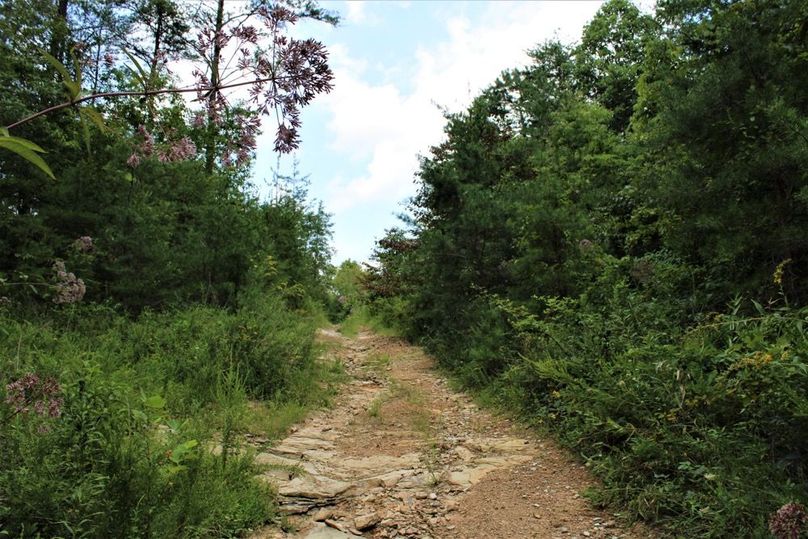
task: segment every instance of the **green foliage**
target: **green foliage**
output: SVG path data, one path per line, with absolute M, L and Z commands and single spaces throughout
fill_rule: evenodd
M 173 0 L 146 0 L 126 3 L 8 0 L 0 8 L 0 125 L 14 126 L 0 132 L 0 455 L 0 537 L 236 537 L 277 518 L 273 492 L 255 477 L 259 473 L 242 441 L 245 428 L 276 437 L 313 406 L 326 404 L 340 370 L 319 363 L 313 334 L 328 296 L 330 222 L 321 206 L 311 205 L 299 177 L 278 178 L 275 198 L 261 200 L 250 183 L 251 139 L 259 126 L 238 124 L 235 106 L 222 112 L 208 166 L 194 152 L 210 139 L 180 96 L 103 100 L 98 94 L 159 89 L 169 82 L 164 59 L 188 54 L 190 20 Z M 293 6 L 319 18 L 329 18 L 311 2 Z M 242 146 L 237 164 L 230 163 L 225 141 Z M 134 71 L 115 60 L 124 51 Z M 80 103 L 91 98 L 94 108 Z
M 295 287 L 309 290 L 308 297 L 325 302 L 330 232 L 329 215 L 307 201 L 300 177 L 279 177 L 276 187 L 281 196 L 261 201 L 247 180 L 250 172 L 250 152 L 236 165 L 221 164 L 210 171 L 192 149 L 206 143 L 207 129 L 194 123 L 194 115 L 182 98 L 175 96 L 153 100 L 144 108 L 137 97 L 123 97 L 107 103 L 98 100 L 96 109 L 81 105 L 77 114 L 46 115 L 13 129 L 15 137 L 0 132 L 0 146 L 13 151 L 0 154 L 0 280 L 33 285 L 37 293 L 27 286 L 0 286 L 0 294 L 34 309 L 48 304 L 53 262 L 60 258 L 86 284 L 88 301 L 112 300 L 132 312 L 198 302 L 234 307 L 255 266 L 272 256 L 279 269 L 275 285 L 288 291 L 291 302 Z M 160 0 L 127 5 L 117 12 L 110 6 L 79 3 L 64 16 L 54 13 L 54 5 L 42 5 L 42 18 L 30 12 L 36 6 L 14 1 L 0 11 L 0 84 L 7 89 L 0 98 L 0 125 L 9 125 L 48 106 L 64 102 L 64 85 L 71 101 L 81 98 L 81 91 L 130 90 L 140 84 L 153 85 L 164 76 L 161 54 L 179 54 L 189 42 L 177 38 L 176 32 L 187 27 L 173 2 Z M 136 72 L 129 72 L 113 60 L 123 44 L 103 39 L 104 32 L 125 36 L 138 23 L 151 29 L 141 36 L 146 42 L 128 43 L 125 51 Z M 222 113 L 221 138 L 232 141 L 245 136 L 238 126 L 233 109 Z M 91 237 L 95 246 L 79 255 L 72 246 L 78 237 Z M 87 50 L 72 46 L 71 37 L 93 48 L 91 70 Z M 178 144 L 183 143 L 183 160 L 170 157 Z M 124 17 L 128 8 L 140 12 L 141 19 Z M 50 44 L 38 38 L 54 31 Z M 47 148 L 49 168 L 39 156 Z M 34 162 L 41 170 L 32 169 L 24 159 Z M 59 182 L 48 180 L 55 170 Z
M 313 323 L 284 307 L 281 299 L 268 298 L 264 308 L 251 307 L 232 314 L 204 306 L 171 313 L 145 313 L 135 323 L 103 309 L 79 308 L 48 324 L 25 322 L 3 315 L 0 337 L 3 371 L 2 387 L 28 372 L 53 376 L 60 384 L 63 403 L 60 417 L 40 417 L 30 412 L 14 414 L 10 405 L 0 405 L 0 443 L 4 457 L 0 469 L 0 528 L 14 536 L 23 535 L 108 537 L 113 536 L 153 536 L 214 537 L 231 536 L 273 518 L 272 494 L 253 478 L 255 471 L 247 455 L 238 450 L 240 432 L 251 421 L 246 399 L 266 397 L 278 408 L 289 402 L 300 408 L 322 404 L 309 396 L 322 394 L 319 384 L 324 375 L 314 361 Z M 212 442 L 223 448 L 217 456 L 210 452 Z
M 365 303 L 364 290 L 361 286 L 365 273 L 359 263 L 349 259 L 342 262 L 334 274 L 332 281 L 332 298 L 328 305 L 329 316 L 332 322 L 339 322 L 350 316 L 353 311 Z
M 393 336 L 398 335 L 397 326 L 390 323 L 383 312 L 379 312 L 377 301 L 373 306 L 361 305 L 353 309 L 349 315 L 340 323 L 339 329 L 342 334 L 348 337 L 354 337 L 363 329 L 367 329 L 381 335 Z
M 806 139 L 806 3 L 794 1 L 705 2 L 684 0 L 659 2 L 656 15 L 645 15 L 627 1 L 615 0 L 605 3 L 574 48 L 550 41 L 531 52 L 533 66 L 504 73 L 462 113 L 447 115 L 446 140 L 423 159 L 407 229 L 390 231 L 379 243 L 367 284 L 370 313 L 394 312 L 404 334 L 421 341 L 466 384 L 551 432 L 576 451 L 604 482 L 593 497 L 600 503 L 617 505 L 678 535 L 690 537 L 767 537 L 769 516 L 786 503 L 808 501 L 806 322 L 805 208 L 808 162 Z
M 44 153 L 46 151 L 36 144 L 26 139 L 9 135 L 8 130 L 4 128 L 0 130 L 0 147 L 10 151 L 27 160 L 36 166 L 51 178 L 56 179 L 48 164 L 37 154 Z

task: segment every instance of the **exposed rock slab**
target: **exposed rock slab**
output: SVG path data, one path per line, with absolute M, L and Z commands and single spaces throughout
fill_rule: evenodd
M 349 533 L 338 530 L 321 523 L 316 523 L 303 537 L 306 539 L 343 539 L 356 537 Z
M 322 339 L 339 345 L 335 352 L 352 378 L 332 409 L 317 412 L 277 445 L 258 453 L 256 461 L 267 468 L 261 477 L 276 487 L 281 508 L 295 532 L 267 528 L 254 534 L 251 539 L 342 539 L 352 537 L 458 539 L 540 537 L 654 537 L 646 530 L 636 536 L 621 529 L 604 515 L 589 508 L 578 492 L 591 484 L 584 470 L 550 442 L 543 441 L 480 409 L 465 395 L 451 391 L 448 384 L 435 373 L 433 361 L 418 349 L 399 341 L 362 332 L 354 341 L 329 330 L 319 332 Z

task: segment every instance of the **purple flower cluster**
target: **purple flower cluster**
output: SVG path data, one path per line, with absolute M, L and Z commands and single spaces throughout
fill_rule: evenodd
M 187 137 L 184 137 L 157 151 L 158 160 L 164 163 L 183 161 L 193 158 L 197 152 L 197 148 L 191 139 Z
M 139 147 L 140 152 L 145 156 L 150 156 L 154 151 L 154 147 L 155 143 L 153 135 L 145 128 L 146 127 L 142 125 L 138 127 L 137 132 L 143 139 Z
M 81 236 L 73 242 L 73 247 L 78 251 L 84 253 L 88 253 L 94 250 L 94 245 L 92 237 L 88 236 Z
M 27 414 L 32 412 L 39 416 L 55 418 L 60 416 L 64 400 L 61 396 L 61 387 L 53 377 L 41 378 L 35 373 L 29 373 L 6 385 L 6 394 L 5 402 L 13 408 L 15 414 Z
M 127 165 L 133 168 L 137 167 L 141 162 L 145 158 L 156 156 L 159 161 L 165 163 L 176 162 L 190 159 L 197 155 L 197 148 L 191 139 L 187 137 L 183 137 L 157 147 L 154 137 L 142 124 L 137 130 L 137 134 L 142 138 L 142 142 L 135 147 L 133 152 L 127 160 Z
M 803 505 L 796 503 L 789 503 L 784 505 L 771 516 L 769 522 L 769 528 L 772 534 L 778 539 L 798 539 L 802 531 L 806 531 L 808 527 L 808 513 Z
M 240 112 L 235 115 L 234 121 L 240 134 L 238 139 L 232 140 L 226 143 L 222 162 L 227 166 L 241 166 L 248 163 L 257 145 L 257 137 L 259 133 L 261 124 L 260 117 L 244 112 Z
M 141 158 L 139 154 L 137 152 L 133 152 L 127 160 L 126 162 L 128 166 L 132 168 L 136 168 L 140 163 L 141 162 Z
M 198 33 L 194 46 L 198 55 L 206 60 L 207 66 L 214 65 L 213 54 L 226 46 L 233 49 L 236 60 L 235 67 L 227 68 L 214 79 L 209 72 L 197 68 L 193 73 L 199 87 L 198 98 L 205 103 L 205 117 L 216 125 L 220 122 L 221 112 L 228 104 L 220 88 L 211 88 L 212 80 L 229 82 L 240 80 L 249 84 L 249 101 L 242 105 L 246 110 L 236 119 L 241 135 L 237 141 L 228 144 L 221 159 L 226 166 L 233 164 L 241 165 L 249 161 L 255 148 L 255 140 L 260 127 L 260 117 L 274 111 L 278 120 L 274 150 L 283 153 L 291 152 L 299 146 L 300 112 L 317 94 L 331 91 L 333 75 L 327 63 L 327 51 L 321 43 L 311 39 L 299 40 L 287 36 L 285 31 L 299 19 L 295 12 L 278 4 L 273 7 L 263 6 L 255 10 L 256 19 L 262 24 L 256 26 L 246 24 L 226 25 L 217 33 L 212 25 L 204 28 Z M 202 125 L 201 120 L 194 123 L 198 128 Z
M 591 240 L 587 239 L 581 239 L 578 244 L 579 251 L 582 253 L 586 253 L 591 251 L 595 248 L 595 244 Z
M 56 294 L 53 299 L 54 303 L 61 304 L 75 303 L 82 300 L 86 292 L 86 287 L 82 279 L 76 277 L 74 273 L 66 271 L 64 261 L 58 260 L 54 263 L 53 268 L 56 274 Z

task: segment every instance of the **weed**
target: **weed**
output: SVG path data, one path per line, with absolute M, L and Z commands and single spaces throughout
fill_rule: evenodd
M 367 411 L 368 415 L 373 418 L 381 420 L 381 410 L 383 405 L 386 400 L 389 400 L 390 396 L 387 392 L 382 393 L 373 399 L 368 406 Z
M 398 336 L 398 332 L 381 321 L 379 317 L 373 315 L 367 306 L 362 305 L 354 309 L 340 325 L 340 332 L 347 337 L 355 337 L 361 329 L 366 328 L 372 330 L 374 333 L 385 336 Z
M 383 374 L 391 364 L 392 358 L 389 354 L 373 354 L 366 359 L 363 367 L 378 374 Z

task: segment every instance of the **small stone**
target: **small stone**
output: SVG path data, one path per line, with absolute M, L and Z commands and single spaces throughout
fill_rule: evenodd
M 568 533 L 569 531 L 567 527 L 563 526 L 560 528 L 560 532 L 564 534 Z
M 317 521 L 323 521 L 327 519 L 331 519 L 333 516 L 333 510 L 328 508 L 322 508 L 315 512 L 312 516 L 312 520 Z
M 376 511 L 368 514 L 355 517 L 354 520 L 354 527 L 358 530 L 363 531 L 367 529 L 374 527 L 380 523 L 381 518 Z
M 436 493 L 432 492 L 433 493 L 429 493 L 428 498 L 431 500 L 437 500 L 438 497 Z
M 377 525 L 382 519 L 379 514 L 374 512 L 375 513 L 369 513 L 366 515 L 361 515 L 355 518 L 354 519 L 354 527 L 358 530 L 363 531 L 371 528 Z
M 590 537 L 591 535 L 591 533 L 587 531 L 584 531 L 583 534 L 585 537 Z
M 331 519 L 325 519 L 324 522 L 326 525 L 332 528 L 336 529 L 340 531 L 345 532 L 345 529 L 343 525 Z

